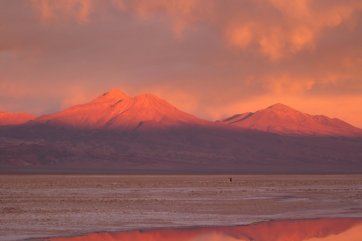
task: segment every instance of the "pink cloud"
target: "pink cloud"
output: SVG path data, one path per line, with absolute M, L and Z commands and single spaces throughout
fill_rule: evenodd
M 215 0 L 33 0 L 0 2 L 0 20 L 3 24 L 0 30 L 0 105 L 7 110 L 26 111 L 38 114 L 59 109 L 88 100 L 111 88 L 118 87 L 133 95 L 145 92 L 151 92 L 159 95 L 184 110 L 205 118 L 214 119 L 230 114 L 253 110 L 278 102 L 283 102 L 307 112 L 326 114 L 347 120 L 362 127 L 361 101 L 362 87 L 361 17 L 362 3 L 356 0 L 300 0 L 296 1 L 272 0 L 221 1 Z
M 357 1 L 350 1 L 346 3 L 343 1 L 334 1 L 328 4 L 321 0 L 319 4 L 309 0 L 300 0 L 292 2 L 285 0 L 244 1 L 239 3 L 231 4 L 220 1 L 211 0 L 207 1 L 197 0 L 176 1 L 154 0 L 144 0 L 134 1 L 118 0 L 117 2 L 121 10 L 133 12 L 138 16 L 142 18 L 151 18 L 158 14 L 168 17 L 172 23 L 173 30 L 178 36 L 183 34 L 186 28 L 190 28 L 194 25 L 202 23 L 210 25 L 218 29 L 224 35 L 226 42 L 237 48 L 243 49 L 254 42 L 257 45 L 260 53 L 274 61 L 284 58 L 314 46 L 315 42 L 323 31 L 330 28 L 334 28 L 351 20 L 352 16 L 362 10 L 362 4 Z M 249 14 L 250 8 L 255 8 L 252 10 L 260 10 L 260 14 Z M 235 9 L 224 9 L 227 7 Z M 220 11 L 221 8 L 226 11 Z M 319 9 L 323 6 L 323 10 Z
M 55 1 L 47 0 L 32 0 L 32 3 L 35 10 L 39 12 L 41 19 L 46 22 L 58 21 L 65 18 L 72 18 L 81 23 L 86 23 L 89 19 L 90 11 L 91 13 L 92 0 L 59 0 Z

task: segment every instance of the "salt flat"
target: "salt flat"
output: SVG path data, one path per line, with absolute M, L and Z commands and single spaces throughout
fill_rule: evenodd
M 137 175 L 0 175 L 0 240 L 21 240 L 30 238 L 71 235 L 99 231 L 115 231 L 172 227 L 209 226 L 228 226 L 244 224 L 272 219 L 298 219 L 322 217 L 362 217 L 362 175 L 257 175 L 233 175 L 231 183 L 226 175 Z

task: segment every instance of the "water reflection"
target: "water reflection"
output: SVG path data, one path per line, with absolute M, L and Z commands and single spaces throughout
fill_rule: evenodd
M 95 233 L 81 236 L 64 238 L 52 238 L 51 241 L 143 241 L 362 241 L 362 219 L 352 218 L 344 218 L 342 219 L 326 219 L 304 220 L 288 220 L 264 222 L 245 226 L 231 227 L 209 228 L 170 229 L 160 230 L 140 231 L 136 231 L 113 233 Z

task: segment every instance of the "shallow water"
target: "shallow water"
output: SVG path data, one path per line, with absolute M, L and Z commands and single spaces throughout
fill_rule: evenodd
M 100 231 L 113 231 L 173 227 L 208 226 L 225 226 L 238 225 L 272 219 L 285 219 L 327 217 L 362 217 L 362 175 L 341 176 L 295 175 L 281 176 L 237 176 L 233 175 L 233 182 L 229 182 L 228 176 L 144 176 L 90 175 L 1 175 L 0 180 L 0 240 L 20 240 L 29 238 L 70 235 Z
M 72 237 L 52 238 L 48 241 L 361 241 L 362 237 L 362 218 L 344 218 L 332 219 L 328 218 L 326 219 L 280 220 L 264 222 L 242 226 L 224 227 L 200 228 L 172 229 L 166 229 L 143 231 L 135 231 L 94 233 Z

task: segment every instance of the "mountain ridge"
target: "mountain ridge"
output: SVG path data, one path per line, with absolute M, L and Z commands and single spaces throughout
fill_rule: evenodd
M 25 124 L 0 127 L 0 172 L 18 172 L 105 173 L 233 173 L 362 173 L 362 136 L 297 134 L 299 135 L 277 134 L 269 130 L 263 131 L 251 128 L 245 128 L 225 123 L 216 123 L 203 120 L 181 111 L 157 96 L 146 94 L 132 97 L 120 91 L 112 90 L 86 103 L 70 107 L 62 111 L 40 117 Z M 272 121 L 293 117 L 296 113 L 303 118 L 309 119 L 311 115 L 300 113 L 295 110 L 290 111 L 288 107 L 280 105 L 267 109 L 267 118 L 272 112 Z M 344 126 L 345 122 L 316 115 L 313 120 L 328 126 Z M 231 122 L 238 118 L 243 121 L 251 121 L 255 114 L 236 115 L 228 119 Z M 262 122 L 266 116 L 261 115 Z
M 170 127 L 175 127 L 185 125 L 198 125 L 207 124 L 208 122 L 178 109 L 164 100 L 152 94 L 144 94 L 131 97 L 121 91 L 113 89 L 87 103 L 70 107 L 62 111 L 47 115 L 41 116 L 35 119 L 33 123 L 42 124 L 59 125 L 84 129 L 97 129 L 101 128 L 108 129 L 131 130 L 140 128 L 145 129 L 160 129 Z
M 313 115 L 301 112 L 284 104 L 278 103 L 254 112 L 248 112 L 234 115 L 221 121 L 225 124 L 242 128 L 268 132 L 277 134 L 288 135 L 311 135 L 334 136 L 332 135 L 341 136 L 358 136 L 362 135 L 362 129 L 352 126 L 352 125 L 337 118 L 332 118 L 322 115 Z
M 8 119 L 7 123 L 5 117 L 0 117 L 0 125 L 46 125 L 85 129 L 97 129 L 126 130 L 130 131 L 137 130 L 156 130 L 174 128 L 179 128 L 183 126 L 202 126 L 222 128 L 239 128 L 243 130 L 254 130 L 283 135 L 309 135 L 332 136 L 362 136 L 362 129 L 357 128 L 346 122 L 337 118 L 332 118 L 322 115 L 311 115 L 297 110 L 281 103 L 277 103 L 266 108 L 253 112 L 246 112 L 241 114 L 237 114 L 223 120 L 214 122 L 202 119 L 180 110 L 165 100 L 155 95 L 147 93 L 135 96 L 130 96 L 124 92 L 118 89 L 112 89 L 86 103 L 75 105 L 60 111 L 35 117 L 29 114 L 24 114 L 12 113 L 13 116 L 21 116 L 18 121 L 16 118 Z M 8 112 L 8 116 L 12 115 Z

